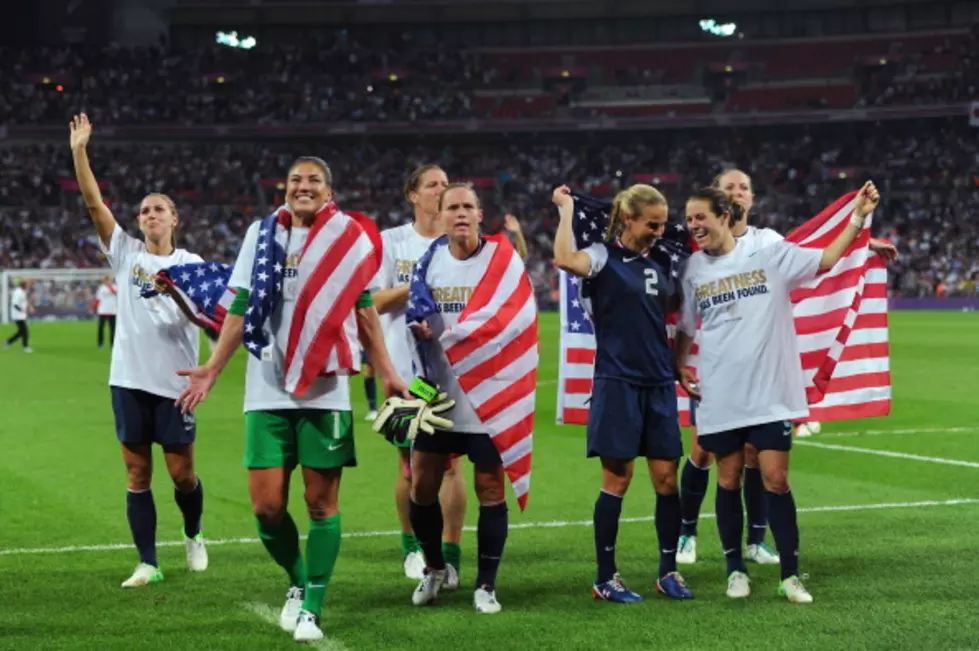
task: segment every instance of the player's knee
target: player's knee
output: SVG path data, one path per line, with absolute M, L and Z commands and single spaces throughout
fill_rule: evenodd
M 126 463 L 128 489 L 136 491 L 148 490 L 150 488 L 152 471 L 152 464 L 147 460 L 131 460 Z
M 670 495 L 678 492 L 678 486 L 676 472 L 670 473 L 656 473 L 653 477 L 653 483 L 655 492 L 660 495 Z
M 742 483 L 742 472 L 741 468 L 732 468 L 721 465 L 718 468 L 717 479 L 718 485 L 728 490 L 740 490 Z
M 474 482 L 477 499 L 480 505 L 494 505 L 502 503 L 506 501 L 505 484 L 502 472 L 483 472 L 485 473 L 476 472 Z
M 762 477 L 764 486 L 767 491 L 778 494 L 782 494 L 787 493 L 790 489 L 788 478 L 788 470 L 784 468 L 772 469 L 762 473 Z
M 179 491 L 185 493 L 193 491 L 196 487 L 198 482 L 198 478 L 194 472 L 191 471 L 171 476 L 175 487 Z
M 758 468 L 759 466 L 758 450 L 754 445 L 746 444 L 744 448 L 744 466 L 752 468 Z
M 268 500 L 270 501 L 261 501 L 253 503 L 253 512 L 255 517 L 263 524 L 273 526 L 278 525 L 284 518 L 286 511 L 286 504 L 281 501 Z

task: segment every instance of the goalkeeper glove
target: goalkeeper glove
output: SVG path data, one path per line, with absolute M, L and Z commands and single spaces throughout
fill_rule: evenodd
M 373 430 L 383 434 L 388 441 L 399 447 L 409 447 L 420 431 L 433 435 L 436 429 L 450 430 L 455 423 L 439 415 L 453 408 L 455 403 L 445 392 L 438 392 L 438 388 L 421 378 L 415 378 L 409 391 L 416 397 L 410 400 L 396 395 L 386 400 L 372 426 Z

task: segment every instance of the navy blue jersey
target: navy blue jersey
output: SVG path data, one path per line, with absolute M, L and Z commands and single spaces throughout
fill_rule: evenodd
M 612 378 L 646 386 L 660 386 L 674 383 L 672 352 L 667 336 L 666 319 L 668 300 L 678 289 L 670 271 L 648 256 L 642 256 L 616 245 L 595 244 L 584 250 L 593 259 L 593 269 L 602 266 L 597 274 L 582 282 L 582 297 L 590 302 L 596 342 L 595 378 Z M 600 262 L 607 257 L 603 267 Z

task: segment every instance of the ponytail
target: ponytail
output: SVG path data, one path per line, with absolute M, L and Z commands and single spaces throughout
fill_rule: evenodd
M 639 215 L 645 206 L 667 205 L 667 201 L 661 192 L 652 186 L 641 184 L 635 184 L 617 194 L 614 198 L 608 226 L 604 235 L 604 239 L 607 243 L 619 235 L 623 227 L 625 219 Z

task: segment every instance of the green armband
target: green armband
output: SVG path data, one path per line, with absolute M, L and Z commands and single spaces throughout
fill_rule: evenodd
M 244 316 L 246 313 L 248 305 L 249 291 L 243 288 L 238 288 L 231 305 L 228 310 L 228 313 L 237 316 Z
M 360 309 L 370 307 L 374 305 L 374 303 L 371 292 L 365 290 L 360 296 L 357 301 L 356 305 L 356 309 Z

